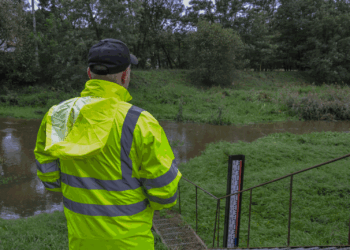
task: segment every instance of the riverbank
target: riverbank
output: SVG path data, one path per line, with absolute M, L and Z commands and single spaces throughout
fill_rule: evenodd
M 164 70 L 142 71 L 134 70 L 131 75 L 131 80 L 128 91 L 133 98 L 130 103 L 146 110 L 159 120 L 174 120 L 188 122 L 219 124 L 230 124 L 241 125 L 253 123 L 285 121 L 286 120 L 345 120 L 350 119 L 350 113 L 348 108 L 349 98 L 349 87 L 323 85 L 319 86 L 313 85 L 302 76 L 302 72 L 283 72 L 278 71 L 268 72 L 238 72 L 237 79 L 228 87 L 217 87 L 207 88 L 193 86 L 187 79 L 188 70 Z M 19 91 L 7 91 L 6 95 L 0 95 L 0 117 L 8 117 L 31 119 L 41 119 L 50 107 L 68 99 L 79 96 L 87 79 L 82 82 L 81 89 L 65 93 L 61 90 L 54 87 L 45 86 L 24 88 Z
M 130 103 L 149 111 L 158 121 L 163 119 L 202 123 L 243 125 L 251 123 L 319 119 L 329 120 L 340 119 L 349 119 L 347 107 L 349 87 L 323 86 L 319 87 L 305 82 L 298 72 L 242 72 L 232 87 L 227 88 L 215 87 L 207 89 L 191 86 L 186 80 L 186 71 L 177 71 L 165 70 L 157 72 L 135 71 L 130 83 L 129 91 L 133 99 Z M 226 192 L 227 165 L 228 155 L 242 154 L 246 156 L 246 163 L 244 175 L 244 189 L 254 186 L 279 177 L 332 159 L 347 154 L 350 142 L 349 134 L 328 132 L 297 135 L 289 133 L 273 134 L 250 143 L 234 143 L 222 142 L 208 144 L 202 155 L 178 166 L 183 176 L 217 196 L 224 196 Z M 349 189 L 347 184 L 350 178 L 347 159 L 294 176 L 291 233 L 291 245 L 324 245 L 347 244 Z M 250 247 L 275 246 L 286 245 L 288 226 L 289 178 L 253 190 Z M 79 96 L 78 92 L 69 94 L 47 88 L 28 88 L 19 93 L 9 93 L 6 98 L 7 105 L 0 106 L 0 115 L 29 119 L 41 119 L 51 106 L 67 99 Z M 198 234 L 208 246 L 212 247 L 216 202 L 198 190 Z M 195 188 L 185 181 L 181 179 L 181 210 L 184 221 L 195 227 Z M 240 237 L 240 247 L 246 245 L 248 227 L 249 195 L 244 193 L 242 201 L 242 213 Z M 220 202 L 220 237 L 222 237 L 225 202 Z M 23 236 L 24 242 L 29 238 L 33 244 L 43 240 L 37 240 L 39 236 Z M 177 146 L 170 141 L 172 148 Z M 33 111 L 42 111 L 40 115 Z M 179 209 L 177 204 L 173 210 Z M 12 232 L 7 235 L 17 235 Z

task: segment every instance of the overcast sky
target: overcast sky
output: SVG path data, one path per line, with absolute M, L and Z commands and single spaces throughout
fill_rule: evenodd
M 192 6 L 190 5 L 189 4 L 190 0 L 182 0 L 182 2 L 186 8 Z M 38 6 L 39 2 L 38 0 L 34 0 L 34 9 L 36 10 L 38 9 L 37 4 Z M 31 6 L 31 2 L 33 1 L 30 0 L 26 0 L 28 1 L 30 5 Z M 202 14 L 206 11 L 201 10 L 203 11 L 200 11 L 200 14 Z M 211 0 L 213 3 L 215 6 L 215 0 Z M 170 22 L 168 19 L 167 24 L 170 24 Z M 185 11 L 181 14 L 184 15 L 185 15 Z M 196 31 L 196 28 L 193 29 Z M 31 10 L 31 8 L 31 7 L 30 8 L 30 9 L 27 10 Z M 279 5 L 280 4 L 276 5 L 279 6 Z

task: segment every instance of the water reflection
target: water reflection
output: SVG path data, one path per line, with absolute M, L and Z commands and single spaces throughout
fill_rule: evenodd
M 36 120 L 28 121 L 20 119 L 10 118 L 0 118 L 0 156 L 4 161 L 3 166 L 0 162 L 0 173 L 4 171 L 4 177 L 15 176 L 19 178 L 17 182 L 9 184 L 0 185 L 0 218 L 7 219 L 13 219 L 29 217 L 41 213 L 50 213 L 56 210 L 63 211 L 62 194 L 47 191 L 36 174 L 36 165 L 33 151 L 35 146 L 37 133 L 42 120 Z M 240 141 L 249 143 L 272 133 L 281 133 L 288 132 L 296 134 L 304 134 L 316 131 L 320 132 L 325 131 L 335 131 L 342 132 L 349 131 L 350 121 L 339 122 L 319 121 L 310 121 L 306 122 L 298 121 L 293 121 L 259 124 L 252 124 L 244 126 L 226 126 L 202 124 L 190 123 L 179 123 L 167 121 L 158 121 L 164 129 L 169 141 L 176 140 L 183 141 L 184 145 L 173 150 L 178 164 L 183 163 L 199 155 L 204 151 L 207 144 L 213 142 L 218 142 L 222 140 L 234 143 Z

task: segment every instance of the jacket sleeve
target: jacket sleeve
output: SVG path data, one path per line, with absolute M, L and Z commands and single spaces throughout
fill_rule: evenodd
M 34 151 L 36 161 L 37 169 L 37 175 L 44 185 L 47 190 L 55 192 L 61 192 L 61 173 L 59 165 L 59 159 L 52 156 L 45 152 L 46 140 L 46 120 L 49 112 L 47 112 L 44 117 L 41 123 L 37 136 L 36 145 Z
M 163 128 L 157 122 L 150 125 L 147 133 L 142 136 L 142 144 L 141 148 L 142 160 L 139 173 L 144 189 L 146 195 L 150 203 L 150 206 L 155 210 L 159 210 L 172 207 L 176 204 L 178 184 L 182 176 L 177 167 L 174 154 L 173 153 Z

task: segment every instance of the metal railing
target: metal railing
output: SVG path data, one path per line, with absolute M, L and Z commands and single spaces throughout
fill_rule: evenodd
M 289 209 L 288 232 L 287 243 L 287 247 L 316 247 L 314 246 L 289 246 L 290 242 L 290 226 L 291 216 L 292 192 L 293 176 L 300 173 L 331 163 L 345 158 L 350 156 L 350 153 L 341 157 L 316 165 L 312 167 L 301 170 L 284 176 L 270 181 L 244 190 L 218 198 L 209 192 L 200 187 L 182 176 L 182 180 L 183 179 L 195 186 L 196 192 L 196 234 L 197 232 L 197 223 L 198 219 L 197 208 L 197 187 L 203 191 L 211 196 L 217 200 L 217 205 L 215 223 L 214 227 L 213 246 L 214 248 L 216 228 L 216 223 L 218 219 L 217 232 L 218 231 L 217 243 L 217 247 L 219 247 L 219 222 L 218 218 L 220 218 L 220 200 L 250 190 L 249 218 L 248 227 L 248 231 L 247 248 L 249 248 L 250 223 L 251 214 L 252 192 L 253 189 L 276 181 L 281 180 L 290 176 L 290 190 Z M 350 247 L 350 218 L 349 220 L 349 228 L 348 241 L 348 245 L 340 245 L 346 247 Z M 181 215 L 180 185 L 180 181 L 178 185 L 179 193 L 179 211 Z M 327 247 L 325 246 L 315 246 L 318 247 Z M 270 248 L 268 247 L 259 247 L 262 248 Z M 335 246 L 327 246 L 330 247 L 337 247 Z

